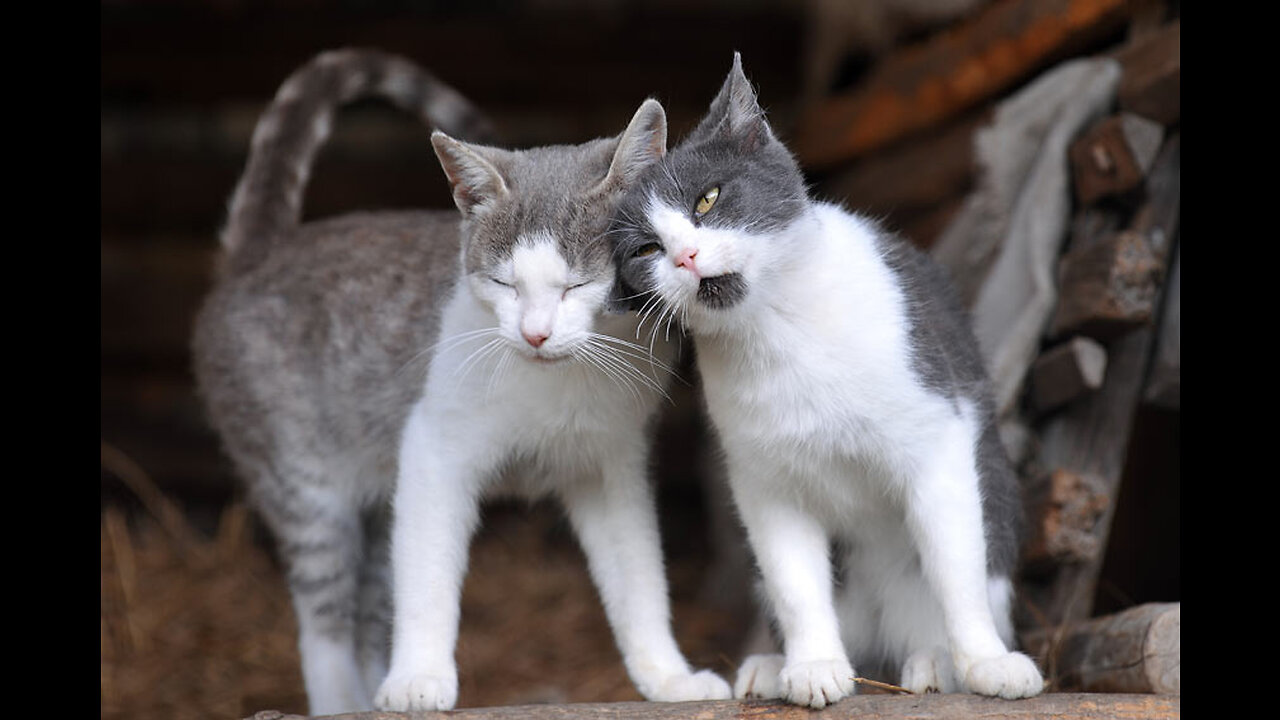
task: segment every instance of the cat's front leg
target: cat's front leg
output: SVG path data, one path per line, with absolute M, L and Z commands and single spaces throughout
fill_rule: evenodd
M 959 419 L 931 446 L 935 450 L 905 494 L 907 526 L 917 545 L 925 578 L 940 601 L 956 677 L 967 692 L 1013 699 L 1033 696 L 1042 692 L 1044 681 L 1034 662 L 1023 653 L 1011 652 L 1000 637 L 990 603 L 986 568 L 987 558 L 979 482 L 973 450 L 974 433 L 969 419 Z
M 472 450 L 479 441 L 459 436 L 448 437 L 424 414 L 415 410 L 406 426 L 393 510 L 391 551 L 394 619 L 390 668 L 375 697 L 375 705 L 382 710 L 400 711 L 452 709 L 457 702 L 458 684 L 454 653 L 458 634 L 461 588 L 467 565 L 470 540 L 478 520 L 480 480 L 479 453 Z
M 709 670 L 694 671 L 679 650 L 671 629 L 669 600 L 653 494 L 645 474 L 646 456 L 642 441 L 621 439 L 613 446 L 600 478 L 581 478 L 568 485 L 560 492 L 570 519 L 578 535 L 626 667 L 639 692 L 650 701 L 679 701 L 728 698 L 732 696 L 727 682 Z
M 792 703 L 821 708 L 855 692 L 854 673 L 843 646 L 834 605 L 828 537 L 818 520 L 778 496 L 760 490 L 769 479 L 747 479 L 743 473 L 758 473 L 760 468 L 735 470 L 734 487 L 736 500 L 761 572 L 769 602 L 784 639 L 785 654 L 780 663 L 776 656 L 754 656 L 739 670 L 738 695 L 777 695 Z M 743 673 L 749 672 L 752 676 L 749 683 Z M 776 682 L 770 674 L 777 671 Z

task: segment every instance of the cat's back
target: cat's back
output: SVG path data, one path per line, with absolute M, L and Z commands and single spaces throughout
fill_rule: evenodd
M 979 347 L 971 326 L 971 320 L 946 269 L 915 245 L 892 233 L 876 228 L 871 237 L 876 252 L 901 296 L 906 331 L 904 336 L 912 368 L 920 383 L 933 393 L 952 399 L 982 400 L 987 390 L 987 375 Z
M 327 428 L 333 442 L 357 442 L 362 436 L 394 434 L 399 421 L 417 395 L 426 367 L 426 357 L 413 361 L 435 341 L 441 308 L 458 272 L 459 222 L 454 211 L 408 211 L 352 214 L 304 224 L 275 240 L 264 260 L 244 271 L 231 270 L 219 278 L 197 316 L 193 342 L 196 376 L 215 423 L 228 432 L 273 422 L 297 422 Z

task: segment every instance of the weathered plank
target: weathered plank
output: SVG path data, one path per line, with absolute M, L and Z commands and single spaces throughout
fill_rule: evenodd
M 1024 647 L 1038 660 L 1058 690 L 1090 692 L 1180 694 L 1180 603 L 1147 603 L 1115 614 L 1051 630 L 1030 633 L 1023 639 Z
M 1156 350 L 1144 395 L 1144 401 L 1163 407 L 1177 409 L 1180 405 L 1180 247 L 1175 247 L 1170 273 L 1165 292 L 1165 298 Z
M 1165 270 L 1164 263 L 1143 233 L 1129 231 L 1111 235 L 1083 248 L 1070 248 L 1059 263 L 1059 298 L 1050 326 L 1049 337 L 1058 338 L 1079 334 L 1103 341 L 1111 340 L 1129 331 L 1150 323 L 1157 309 L 1158 292 Z
M 1030 397 L 1033 411 L 1042 414 L 1057 408 L 1076 398 L 1100 387 L 1105 376 L 1106 360 L 1106 350 L 1102 345 L 1086 337 L 1078 336 L 1045 352 L 1035 361 L 1029 373 Z
M 604 718 L 612 720 L 738 720 L 751 717 L 760 720 L 815 720 L 856 717 L 865 720 L 1080 720 L 1159 720 L 1180 718 L 1180 695 L 1168 695 L 1047 693 L 1033 698 L 1013 701 L 962 694 L 895 695 L 873 694 L 855 695 L 821 710 L 816 710 L 764 700 L 734 700 L 673 703 L 639 702 L 510 706 L 460 709 L 446 712 L 363 712 L 327 716 L 334 720 L 566 720 L 585 718 Z M 302 716 L 267 710 L 256 713 L 249 720 L 305 720 Z
M 1090 205 L 1102 198 L 1129 194 L 1140 187 L 1153 162 L 1163 140 L 1164 128 L 1160 124 L 1133 113 L 1118 113 L 1099 122 L 1073 143 L 1069 151 L 1077 203 L 1082 206 Z
M 1106 487 L 1094 477 L 1057 469 L 1049 477 L 1046 482 L 1034 484 L 1028 495 L 1030 530 L 1023 552 L 1023 572 L 1028 575 L 1042 573 L 1051 574 L 1064 564 L 1092 561 L 1100 556 L 1102 549 L 1097 533 L 1097 525 L 1113 501 Z
M 1140 35 L 1132 42 L 1116 50 L 1112 55 L 1125 69 L 1117 95 L 1118 106 L 1123 110 L 1141 115 L 1169 127 L 1180 121 L 1180 20 L 1175 19 L 1158 30 Z
M 1038 465 L 1050 471 L 1063 470 L 1088 478 L 1110 497 L 1116 497 L 1124 468 L 1134 415 L 1139 403 L 1155 335 L 1154 327 L 1142 327 L 1111 342 L 1108 346 L 1108 365 L 1105 381 L 1098 391 L 1050 417 L 1041 428 Z M 1041 626 L 1050 627 L 1088 618 L 1091 614 L 1097 580 L 1105 553 L 1098 553 L 1091 559 L 1062 564 L 1046 581 L 1030 577 L 1022 586 L 1022 593 Z M 1146 236 L 1157 252 L 1166 252 L 1178 227 L 1180 184 L 1180 139 L 1176 133 L 1165 143 L 1147 184 L 1148 200 L 1135 215 L 1128 229 Z M 1092 531 L 1100 547 L 1105 548 L 1116 503 L 1109 503 Z
M 805 111 L 799 119 L 794 147 L 802 163 L 812 169 L 830 167 L 947 120 L 1012 87 L 1053 61 L 1107 37 L 1125 24 L 1128 10 L 1126 0 L 996 0 L 968 19 L 918 45 L 906 47 L 887 56 L 852 93 L 833 96 Z

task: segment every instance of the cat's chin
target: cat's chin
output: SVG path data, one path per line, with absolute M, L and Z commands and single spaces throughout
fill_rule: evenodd
M 716 276 L 706 277 L 701 278 L 696 293 L 697 301 L 704 307 L 715 310 L 725 309 L 735 306 L 747 295 L 747 282 L 741 273 L 732 272 Z

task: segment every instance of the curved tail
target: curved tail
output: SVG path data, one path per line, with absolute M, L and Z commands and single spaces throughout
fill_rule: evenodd
M 351 48 L 321 53 L 287 78 L 255 126 L 247 165 L 229 202 L 228 218 L 220 238 L 230 270 L 248 269 L 265 257 L 272 239 L 297 226 L 301 215 L 302 199 L 316 153 L 330 135 L 333 116 L 340 106 L 365 97 L 380 96 L 438 128 L 452 134 L 483 142 L 491 141 L 494 134 L 489 120 L 458 92 L 406 58 L 376 50 Z

